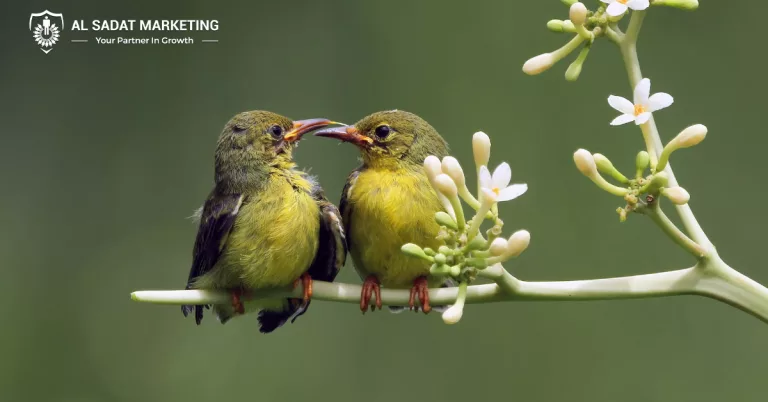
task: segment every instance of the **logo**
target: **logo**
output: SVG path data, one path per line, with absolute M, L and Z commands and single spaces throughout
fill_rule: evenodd
M 59 13 L 54 13 L 47 10 L 40 13 L 31 13 L 29 21 L 29 28 L 32 33 L 34 39 L 42 51 L 47 54 L 52 50 L 52 46 L 57 43 L 64 28 L 64 24 L 63 15 Z

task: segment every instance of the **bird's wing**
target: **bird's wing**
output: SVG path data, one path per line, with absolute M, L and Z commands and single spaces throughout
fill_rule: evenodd
M 352 172 L 348 177 L 342 191 L 339 207 L 342 217 L 344 229 L 347 234 L 347 249 L 350 249 L 350 242 L 351 240 L 348 236 L 351 225 L 352 207 L 350 200 L 350 192 L 354 186 L 360 172 L 358 168 Z
M 203 208 L 193 252 L 193 262 L 185 289 L 191 289 L 198 278 L 211 270 L 215 265 L 218 259 L 244 200 L 244 196 L 240 194 L 223 195 L 212 193 L 207 200 Z M 196 321 L 199 325 L 203 316 L 203 306 L 193 306 L 185 305 L 181 309 L 186 317 L 194 308 Z
M 335 206 L 327 200 L 321 188 L 317 185 L 313 191 L 313 196 L 317 201 L 320 208 L 320 223 L 318 251 L 313 262 L 310 266 L 307 272 L 314 280 L 333 281 L 340 270 L 343 266 L 346 260 L 347 246 L 345 233 L 340 212 Z
M 351 242 L 352 242 L 350 230 L 352 226 L 353 205 L 350 200 L 351 199 L 350 195 L 352 190 L 363 167 L 361 167 L 353 171 L 348 177 L 343 189 L 339 206 L 342 216 L 343 223 L 346 235 L 347 250 L 351 250 L 352 246 Z M 366 269 L 356 262 L 354 268 L 363 281 L 368 275 Z

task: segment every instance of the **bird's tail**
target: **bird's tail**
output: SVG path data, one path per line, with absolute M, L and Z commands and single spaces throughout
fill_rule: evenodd
M 404 311 L 409 310 L 409 307 L 403 306 L 387 306 L 391 313 L 398 314 Z M 451 279 L 446 279 L 440 287 L 443 288 L 451 287 L 455 287 L 458 285 Z M 432 310 L 441 313 L 451 307 L 451 305 L 441 305 L 437 306 L 432 306 Z M 418 306 L 416 306 L 416 312 L 421 311 L 421 308 Z
M 309 300 L 306 304 L 300 299 L 292 298 L 290 299 L 286 299 L 282 309 L 277 310 L 267 309 L 261 310 L 258 314 L 258 319 L 260 326 L 260 332 L 265 333 L 270 333 L 284 324 L 290 319 L 292 323 L 297 318 L 305 313 L 309 306 Z

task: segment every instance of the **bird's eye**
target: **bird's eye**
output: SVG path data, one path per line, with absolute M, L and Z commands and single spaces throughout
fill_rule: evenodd
M 376 136 L 382 139 L 386 138 L 390 133 L 392 131 L 390 127 L 386 125 L 381 125 L 375 129 L 375 132 Z
M 233 126 L 232 129 L 233 133 L 237 134 L 241 134 L 245 132 L 246 130 L 246 128 L 239 126 L 235 125 L 237 126 Z
M 284 131 L 282 127 L 278 125 L 273 125 L 268 131 L 272 136 L 273 137 L 277 139 L 283 136 Z

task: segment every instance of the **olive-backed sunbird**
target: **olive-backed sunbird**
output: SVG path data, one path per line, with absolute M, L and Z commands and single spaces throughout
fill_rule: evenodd
M 375 298 L 375 307 L 381 308 L 380 286 L 395 288 L 411 288 L 409 306 L 413 309 L 416 296 L 421 303 L 421 310 L 427 313 L 431 310 L 427 287 L 437 285 L 449 286 L 450 281 L 429 276 L 430 263 L 401 253 L 401 245 L 412 243 L 437 250 L 441 243 L 436 238 L 440 229 L 435 220 L 435 213 L 442 210 L 441 204 L 423 169 L 424 159 L 431 154 L 441 158 L 448 154 L 447 144 L 434 128 L 421 118 L 409 112 L 394 110 L 374 113 L 362 119 L 353 126 L 327 128 L 317 131 L 314 135 L 334 138 L 355 144 L 361 151 L 362 165 L 351 173 L 343 190 L 340 204 L 348 248 L 357 271 L 364 280 L 359 308 L 364 312 L 368 310 L 371 293 Z
M 268 333 L 304 313 L 311 300 L 311 280 L 333 281 L 345 261 L 346 255 L 344 232 L 338 209 L 326 199 L 320 186 L 311 176 L 297 169 L 292 157 L 292 151 L 305 133 L 335 123 L 325 119 L 293 120 L 268 111 L 249 111 L 238 114 L 228 121 L 218 139 L 215 155 L 215 184 L 202 209 L 198 231 L 193 251 L 193 260 L 186 289 L 219 289 L 231 291 L 233 304 L 214 305 L 213 310 L 223 324 L 234 315 L 244 313 L 241 296 L 250 289 L 266 289 L 297 285 L 300 278 L 304 288 L 303 299 L 285 299 L 262 309 L 258 316 L 261 332 Z M 181 306 L 184 316 L 194 311 L 197 324 L 203 319 L 203 306 Z

